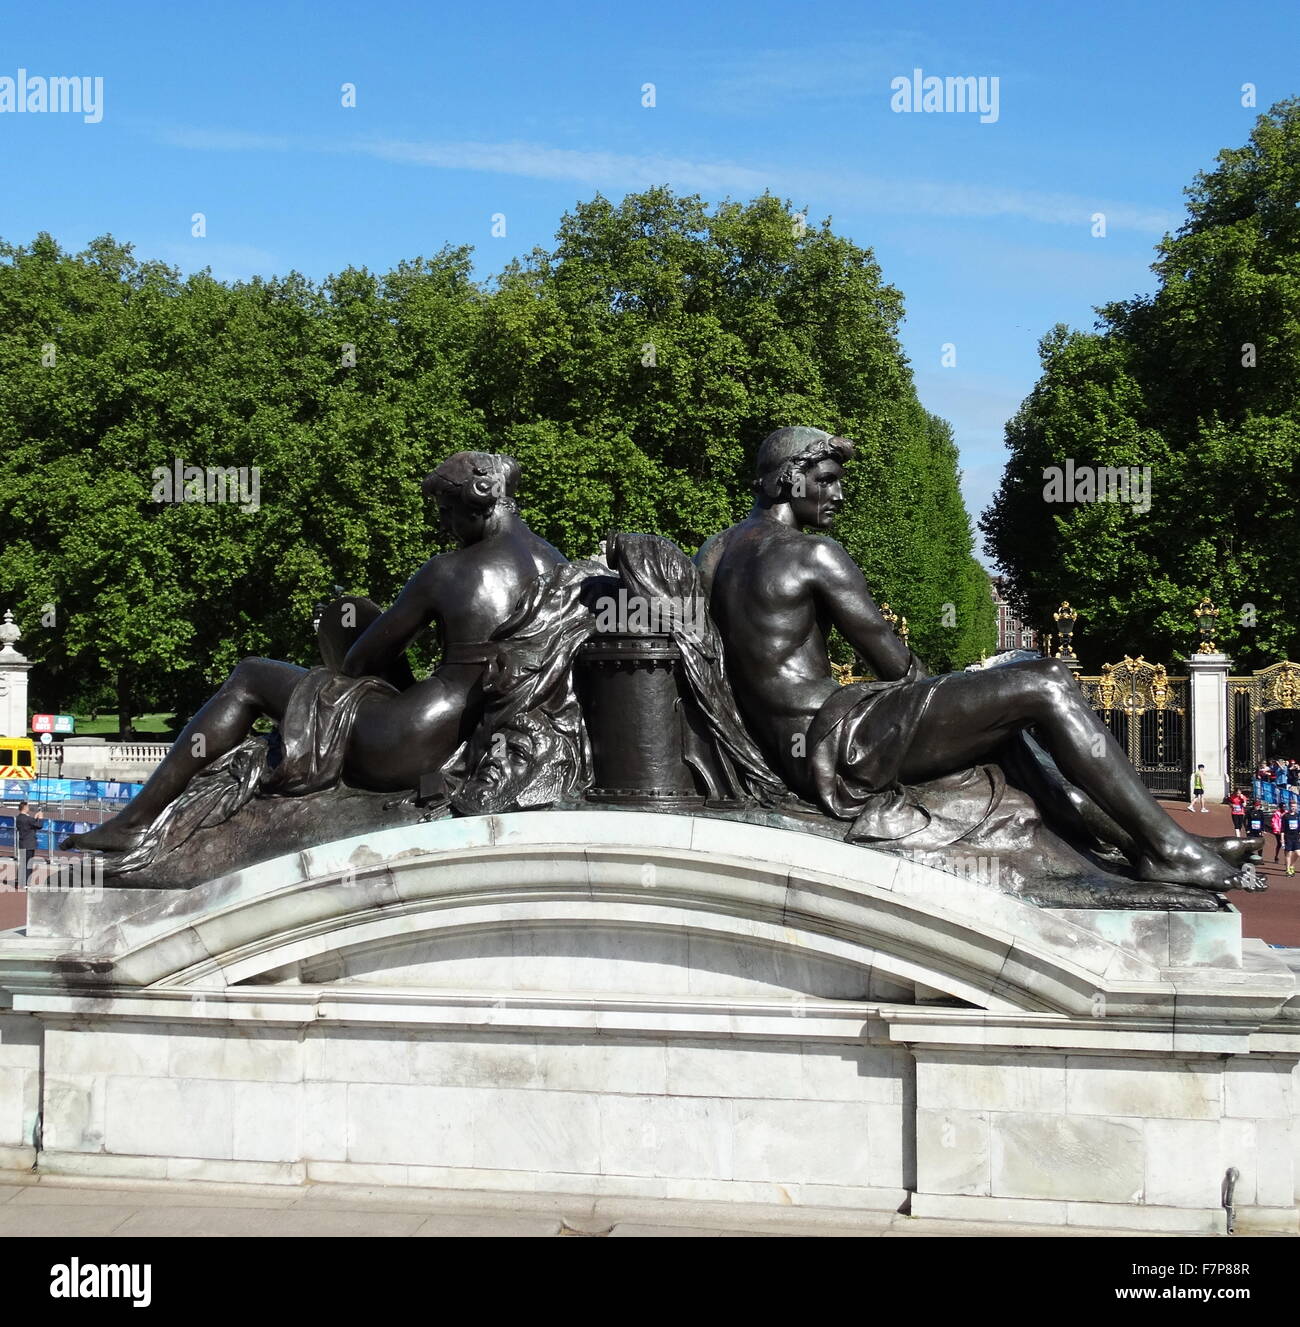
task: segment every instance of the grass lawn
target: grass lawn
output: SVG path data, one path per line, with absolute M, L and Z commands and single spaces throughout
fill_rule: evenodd
M 76 736 L 97 736 L 116 737 L 119 733 L 119 723 L 116 715 L 102 713 L 98 718 L 93 720 L 86 716 L 79 715 L 75 716 Z M 133 722 L 134 730 L 137 735 L 157 734 L 159 740 L 168 734 L 168 725 L 173 716 L 169 714 L 134 715 Z

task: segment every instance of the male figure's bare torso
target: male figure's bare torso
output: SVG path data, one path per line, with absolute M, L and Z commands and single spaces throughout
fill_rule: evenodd
M 725 643 L 729 677 L 744 717 L 768 757 L 788 780 L 802 775 L 804 754 L 795 738 L 805 733 L 825 699 L 835 691 L 826 642 L 832 619 L 818 591 L 819 576 L 831 547 L 844 553 L 834 541 L 804 533 L 766 515 L 755 514 L 706 541 L 696 558 L 709 598 L 710 609 Z
M 701 550 L 697 560 L 714 615 L 725 638 L 735 642 L 735 652 L 748 658 L 766 653 L 769 670 L 754 682 L 754 698 L 778 713 L 811 716 L 818 707 L 808 688 L 830 694 L 832 687 L 826 641 L 828 618 L 819 609 L 809 583 L 816 559 L 812 546 L 818 539 L 764 517 L 752 516 L 709 540 Z

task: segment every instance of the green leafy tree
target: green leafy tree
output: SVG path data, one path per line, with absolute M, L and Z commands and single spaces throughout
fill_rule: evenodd
M 42 236 L 29 250 L 5 248 L 0 266 L 0 363 L 11 369 L 0 384 L 0 499 L 11 520 L 0 580 L 26 623 L 50 621 L 35 640 L 35 694 L 49 704 L 72 705 L 110 676 L 123 726 L 146 704 L 193 709 L 245 654 L 310 660 L 310 607 L 334 582 L 387 599 L 431 548 L 417 481 L 446 451 L 478 443 L 482 434 L 463 394 L 464 370 L 480 293 L 469 278 L 467 251 L 450 251 L 379 278 L 351 270 L 317 287 L 299 276 L 227 286 L 202 273 L 184 282 L 161 264 L 137 264 L 128 248 L 104 239 L 74 258 Z M 177 464 L 243 472 L 253 483 L 255 504 L 154 501 L 157 482 Z
M 1296 538 L 1295 501 L 1300 471 L 1300 99 L 1280 103 L 1259 118 L 1247 146 L 1219 153 L 1216 170 L 1199 175 L 1188 193 L 1188 219 L 1158 247 L 1155 293 L 1103 307 L 1095 334 L 1056 329 L 1040 345 L 1042 377 L 1006 431 L 1011 454 L 1000 489 L 981 522 L 991 553 L 1009 573 L 1013 597 L 1043 627 L 1059 599 L 1069 598 L 1084 615 L 1076 641 L 1085 665 L 1094 668 L 1125 653 L 1171 661 L 1196 643 L 1191 609 L 1207 593 L 1224 610 L 1215 639 L 1245 667 L 1259 666 L 1300 650 L 1300 569 L 1286 551 Z M 1060 504 L 1044 502 L 1045 468 L 1078 465 L 1151 467 L 1151 510 L 1115 503 Z
M 810 228 L 776 197 L 708 208 L 701 199 L 659 187 L 614 203 L 598 196 L 562 219 L 554 251 L 537 251 L 505 271 L 485 313 L 473 377 L 488 431 L 527 463 L 526 511 L 542 533 L 572 554 L 587 553 L 608 529 L 644 529 L 676 539 L 689 551 L 749 510 L 753 455 L 770 430 L 795 421 L 831 429 L 859 442 L 838 533 L 879 593 L 911 620 L 916 647 L 937 667 L 965 664 L 992 648 L 993 626 L 984 575 L 973 558 L 970 525 L 959 495 L 956 452 L 949 433 L 936 442 L 897 340 L 902 297 L 885 283 L 871 253 L 834 234 L 828 221 Z M 955 618 L 943 609 L 957 585 L 969 600 Z
M 0 588 L 25 625 L 37 704 L 59 709 L 102 708 L 106 682 L 125 731 L 133 715 L 163 706 L 190 713 L 246 654 L 311 661 L 311 607 L 336 584 L 386 602 L 436 545 L 418 480 L 455 449 L 509 450 L 524 465 L 523 514 L 571 557 L 590 555 L 611 530 L 656 530 L 691 550 L 749 508 L 752 456 L 769 430 L 795 421 L 827 427 L 860 443 L 839 534 L 882 597 L 911 620 L 916 647 L 936 667 L 961 665 L 992 647 L 986 580 L 973 558 L 950 430 L 922 410 L 896 336 L 903 303 L 869 253 L 822 225 L 808 227 L 775 197 L 716 206 L 658 188 L 614 203 L 598 197 L 562 219 L 554 248 L 515 262 L 488 288 L 473 280 L 469 249 L 451 248 L 380 274 L 351 267 L 317 284 L 298 274 L 229 284 L 144 261 L 107 236 L 72 255 L 42 234 L 28 247 L 0 245 L 0 506 L 7 524 Z M 243 484 L 238 501 L 176 501 L 176 466 L 223 472 Z

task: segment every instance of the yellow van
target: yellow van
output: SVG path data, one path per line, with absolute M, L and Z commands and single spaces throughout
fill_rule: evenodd
M 37 773 L 36 766 L 35 744 L 33 740 L 27 737 L 12 737 L 0 736 L 0 779 L 34 779 Z

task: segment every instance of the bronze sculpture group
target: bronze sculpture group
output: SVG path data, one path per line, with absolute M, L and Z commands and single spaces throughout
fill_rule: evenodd
M 1082 864 L 1118 890 L 1136 882 L 1214 892 L 1240 887 L 1254 841 L 1192 836 L 1160 808 L 1062 664 L 1049 658 L 933 678 L 883 617 L 859 568 L 828 532 L 840 507 L 852 443 L 814 428 L 777 429 L 758 449 L 754 507 L 745 519 L 708 539 L 693 560 L 656 535 L 616 535 L 605 561 L 570 562 L 524 523 L 516 506 L 520 467 L 508 456 L 474 452 L 451 455 L 424 482 L 457 549 L 428 559 L 388 609 L 352 596 L 332 603 L 320 623 L 321 666 L 310 669 L 268 659 L 246 659 L 193 718 L 139 795 L 117 816 L 66 845 L 106 853 L 109 873 L 126 877 L 185 849 L 195 832 L 217 833 L 254 797 L 304 797 L 344 786 L 395 795 L 438 813 L 468 814 L 590 802 L 771 816 L 891 850 L 952 849 L 1017 853 L 1039 844 L 1031 861 Z M 836 627 L 878 679 L 841 687 L 832 677 L 827 641 Z M 437 631 L 442 658 L 430 676 L 416 681 L 406 662 L 406 648 L 428 627 Z M 278 724 L 279 752 L 250 733 L 260 716 Z

